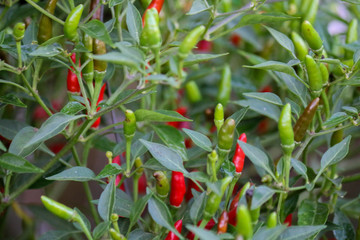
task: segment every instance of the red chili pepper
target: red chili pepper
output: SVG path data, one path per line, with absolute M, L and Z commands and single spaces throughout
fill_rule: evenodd
M 33 114 L 33 120 L 38 121 L 42 121 L 46 120 L 49 116 L 41 106 L 38 106 L 34 109 Z M 54 101 L 51 102 L 52 108 L 57 112 L 61 110 L 62 106 L 60 102 L 54 100 Z M 54 114 L 54 111 L 50 111 L 53 112 Z
M 186 149 L 187 148 L 188 149 L 192 147 L 193 145 L 193 143 L 191 139 L 190 138 L 186 138 L 184 141 Z
M 206 230 L 210 230 L 215 226 L 215 222 L 212 218 L 207 224 L 205 227 Z M 187 239 L 192 240 L 195 238 L 195 234 L 193 232 L 189 232 L 186 237 Z M 201 219 L 199 222 L 198 220 L 197 226 L 201 226 L 200 225 L 202 221 Z
M 191 180 L 189 178 L 187 191 L 185 197 L 186 201 L 189 201 L 193 196 L 192 191 L 190 190 L 194 189 L 199 192 L 200 192 L 200 188 Z M 193 172 L 197 172 L 197 170 L 193 170 L 195 171 L 191 171 Z
M 184 196 L 186 192 L 186 188 L 185 181 L 183 173 L 174 171 L 172 172 L 171 185 L 170 200 L 170 204 L 175 207 L 180 207 L 181 204 L 184 198 Z
M 74 94 L 80 93 L 80 87 L 77 76 L 74 72 L 74 68 L 72 66 L 71 69 L 72 70 L 68 69 L 67 82 L 67 90 L 71 93 L 76 93 Z M 74 63 L 75 63 L 76 59 L 76 54 L 74 53 L 72 53 L 71 58 Z
M 97 105 L 101 102 L 103 101 L 104 93 L 106 88 L 106 84 L 104 84 L 101 89 L 99 95 L 99 97 L 97 101 Z M 99 127 L 100 123 L 101 122 L 100 117 L 96 119 L 96 120 L 91 127 L 93 129 L 95 129 Z M 100 107 L 98 107 L 96 111 L 98 112 L 100 109 Z
M 258 91 L 260 92 L 273 92 L 273 90 L 271 86 L 269 85 L 267 85 L 265 86 Z
M 236 47 L 237 47 L 241 44 L 242 38 L 240 37 L 241 36 L 235 33 L 234 33 L 230 36 L 230 40 L 232 44 Z
M 179 236 L 178 238 L 173 232 L 169 232 L 166 238 L 164 239 L 167 240 L 179 240 Z M 181 233 L 182 227 L 182 220 L 183 219 L 179 220 L 174 224 L 175 229 L 180 233 Z
M 223 211 L 219 219 L 218 223 L 217 232 L 218 234 L 222 234 L 227 232 L 227 229 L 229 217 L 227 212 L 225 211 Z
M 288 227 L 292 225 L 292 213 L 290 214 L 285 218 L 284 223 L 284 225 L 285 223 Z
M 160 12 L 162 8 L 164 1 L 165 0 L 152 0 L 152 1 L 147 8 L 144 13 L 142 19 L 142 23 L 144 27 L 144 24 L 146 12 L 147 10 L 152 8 L 156 8 L 157 11 L 160 15 Z
M 65 145 L 65 143 L 54 143 L 56 144 L 51 144 L 53 145 L 49 146 L 49 148 L 52 152 L 56 154 L 62 150 L 62 149 Z
M 238 143 L 237 142 L 235 153 L 233 157 L 233 162 L 235 166 L 236 170 L 236 173 L 241 173 L 243 169 L 244 164 L 245 154 L 244 152 Z M 239 139 L 238 140 L 246 143 L 247 142 L 247 138 L 245 133 L 242 133 L 239 137 Z
M 178 129 L 180 129 L 180 127 L 185 128 L 189 128 L 180 124 L 184 122 L 167 122 L 167 126 L 168 125 L 172 126 Z M 187 107 L 180 107 L 176 109 L 176 113 L 177 112 L 183 116 L 185 116 L 187 112 Z M 186 121 L 185 123 L 187 123 Z
M 269 128 L 269 120 L 270 119 L 266 118 L 262 120 L 261 120 L 258 125 L 256 130 L 259 135 L 262 135 L 268 132 Z
M 147 181 L 145 174 L 143 174 L 139 179 L 138 186 L 138 190 L 139 194 L 144 194 L 146 193 Z
M 236 207 L 234 208 L 233 208 L 229 211 L 228 216 L 229 216 L 229 220 L 228 223 L 234 226 L 236 226 L 237 220 L 237 207 Z
M 212 49 L 212 42 L 204 40 L 202 40 L 198 42 L 197 47 L 197 51 L 200 52 L 210 52 Z
M 113 158 L 112 163 L 117 163 L 115 164 L 121 165 L 120 156 L 117 156 Z M 120 182 L 122 177 L 122 175 L 121 174 L 120 174 L 116 176 L 115 184 L 117 187 Z M 119 186 L 119 189 L 123 190 L 124 191 L 125 191 L 124 184 L 121 184 L 121 186 Z

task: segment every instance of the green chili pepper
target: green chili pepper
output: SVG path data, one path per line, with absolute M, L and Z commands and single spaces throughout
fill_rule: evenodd
M 16 41 L 21 41 L 23 39 L 25 32 L 26 26 L 25 28 L 25 23 L 21 22 L 19 22 L 14 26 L 13 31 L 13 35 Z
M 125 111 L 124 131 L 125 137 L 128 138 L 132 138 L 134 136 L 136 129 L 136 118 L 134 112 L 128 109 L 128 110 Z
M 238 205 L 237 216 L 237 222 L 236 229 L 238 234 L 242 236 L 244 240 L 248 240 L 252 239 L 253 233 L 252 221 L 251 218 L 250 213 L 248 209 L 245 205 L 240 205 L 239 207 Z
M 306 56 L 308 53 L 308 47 L 306 43 L 300 35 L 295 32 L 292 32 L 291 35 L 292 42 L 294 43 L 295 51 L 296 55 L 299 60 L 303 62 L 304 61 Z
M 164 173 L 165 172 L 160 171 L 156 171 L 153 175 L 156 180 L 156 188 L 157 194 L 158 194 L 160 198 L 165 199 L 168 195 L 170 188 L 169 182 L 168 179 Z
M 156 51 L 160 48 L 162 39 L 160 30 L 159 25 L 159 19 L 158 12 L 155 8 L 151 8 L 146 11 L 144 25 L 140 38 L 140 44 L 145 47 L 149 48 L 154 51 Z
M 222 0 L 222 7 L 224 12 L 231 12 L 232 10 L 232 0 Z
M 319 66 L 315 61 L 310 55 L 307 55 L 305 59 L 305 63 L 308 76 L 309 83 L 311 92 L 314 97 L 318 97 L 321 94 L 323 82 L 322 78 L 322 74 Z
M 211 192 L 208 197 L 207 200 L 204 211 L 204 220 L 208 221 L 214 216 L 216 212 L 219 208 L 221 201 L 226 189 L 230 183 L 232 179 L 232 177 L 228 176 L 221 180 L 221 194 L 219 195 L 214 192 Z
M 322 52 L 323 44 L 321 39 L 317 31 L 313 28 L 312 24 L 308 21 L 304 21 L 302 24 L 302 34 L 304 38 L 310 47 L 310 48 L 316 52 Z
M 135 177 L 140 177 L 143 173 L 144 172 L 144 168 L 142 167 L 143 165 L 140 157 L 137 157 L 135 160 L 134 164 L 136 169 L 135 175 L 137 176 Z
M 79 217 L 75 210 L 72 209 L 64 205 L 45 196 L 41 196 L 42 203 L 43 203 L 47 210 L 48 210 L 57 216 L 68 221 L 76 220 Z
M 316 17 L 319 5 L 319 0 L 312 0 L 309 5 L 305 14 L 303 18 L 303 20 L 307 20 L 308 21 L 312 24 L 314 24 Z
M 319 66 L 319 67 L 321 74 L 322 78 L 322 82 L 323 86 L 327 86 L 329 78 L 329 73 L 327 68 L 325 64 L 324 63 L 320 63 Z
M 80 4 L 71 11 L 66 19 L 64 26 L 64 35 L 71 41 L 77 42 L 79 40 L 79 36 L 77 32 L 77 30 L 81 17 L 84 7 L 82 4 Z
M 357 19 L 352 19 L 349 24 L 348 27 L 348 29 L 346 37 L 346 44 L 349 44 L 357 41 L 358 39 L 358 34 L 357 30 L 358 26 L 358 22 Z M 345 59 L 349 59 L 352 58 L 353 52 L 348 50 L 345 50 Z
M 191 51 L 195 46 L 198 42 L 205 31 L 205 27 L 201 25 L 193 29 L 184 39 L 180 45 L 178 54 L 180 59 L 185 59 L 189 55 Z
M 45 15 L 41 15 L 40 21 L 39 24 L 39 29 L 37 37 L 39 44 L 41 44 L 45 42 L 51 38 L 52 36 L 52 21 L 49 17 Z M 58 0 L 48 0 L 48 1 L 44 9 L 49 13 L 51 14 L 55 14 L 54 13 L 56 6 Z
M 286 155 L 290 155 L 295 146 L 294 141 L 294 134 L 291 121 L 291 106 L 288 102 L 283 108 L 279 118 L 279 121 L 278 126 L 281 143 L 283 150 Z
M 199 88 L 195 81 L 190 81 L 185 85 L 186 93 L 187 91 L 187 96 L 188 98 L 191 103 L 195 103 L 200 101 L 202 100 L 202 96 Z
M 87 52 L 82 54 L 81 61 L 83 63 L 84 63 L 89 60 L 89 61 L 86 66 L 82 69 L 82 74 L 83 78 L 88 85 L 92 85 L 93 80 L 94 76 L 94 62 L 90 55 L 92 55 L 91 54 L 93 50 L 93 38 L 86 34 L 84 34 L 83 41 L 83 43 L 85 47 L 90 53 Z
M 276 227 L 277 223 L 277 214 L 276 212 L 272 212 L 268 217 L 266 224 L 267 228 L 272 228 Z
M 106 73 L 107 65 L 108 64 L 104 61 L 98 60 L 94 60 L 94 75 L 95 83 L 101 83 Z M 100 40 L 96 39 L 94 39 L 93 42 L 93 53 L 97 55 L 101 55 L 106 53 L 106 46 L 104 42 Z
M 217 101 L 221 103 L 225 108 L 230 98 L 231 92 L 231 70 L 229 65 L 225 65 L 225 66 L 222 71 L 222 74 L 220 82 L 219 87 L 217 98 Z
M 228 117 L 220 129 L 218 136 L 218 147 L 223 150 L 228 151 L 231 149 L 233 143 L 233 139 L 235 126 L 236 125 L 234 119 Z
M 215 108 L 214 118 L 214 122 L 217 129 L 220 130 L 220 129 L 224 122 L 224 112 L 223 105 L 220 103 L 218 103 Z
M 126 240 L 126 239 L 121 233 L 117 232 L 114 228 L 110 228 L 109 231 L 110 235 L 113 240 Z
M 302 114 L 297 121 L 294 127 L 294 136 L 295 141 L 299 142 L 304 138 L 306 131 L 308 128 L 315 114 L 319 104 L 320 100 L 318 97 L 317 97 L 310 102 Z
M 334 132 L 333 133 L 331 137 L 330 145 L 333 146 L 339 143 L 343 140 L 343 129 L 339 129 L 341 130 L 338 130 Z

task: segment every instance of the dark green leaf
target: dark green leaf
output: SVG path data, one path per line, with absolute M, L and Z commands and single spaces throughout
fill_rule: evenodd
M 61 110 L 62 113 L 69 115 L 74 115 L 83 110 L 86 108 L 83 104 L 79 103 L 80 102 L 70 101 L 72 102 L 68 102 Z
M 135 202 L 131 209 L 130 216 L 130 228 L 135 225 L 137 221 L 141 215 L 145 208 L 147 203 L 152 196 L 152 194 L 150 193 L 145 196 L 140 198 L 137 202 Z
M 268 116 L 270 118 L 278 122 L 279 114 L 280 116 L 280 111 L 279 107 L 269 103 L 267 103 L 257 99 L 249 99 L 247 100 L 243 100 L 235 101 L 234 103 L 239 105 L 243 107 L 248 107 L 252 110 L 262 115 Z
M 48 180 L 67 181 L 87 182 L 88 181 L 93 180 L 95 179 L 95 175 L 93 171 L 91 169 L 84 167 L 80 167 L 76 166 L 78 167 L 73 167 L 69 169 L 63 171 L 57 174 L 46 178 Z
M 101 222 L 101 223 L 97 225 L 93 231 L 93 235 L 95 240 L 99 239 L 108 231 L 111 224 L 111 222 L 109 221 L 104 221 L 106 222 Z
M 299 240 L 306 239 L 314 235 L 315 235 L 323 229 L 327 228 L 326 227 L 326 225 L 320 225 L 318 226 L 291 226 L 285 229 L 285 231 L 281 234 L 279 239 L 282 240 Z
M 210 240 L 208 239 L 215 240 L 220 240 L 219 236 L 211 231 L 191 225 L 186 225 L 186 228 L 190 230 L 192 232 L 202 240 Z
M 351 136 L 352 135 L 348 136 L 339 143 L 335 145 L 326 151 L 323 155 L 321 159 L 321 168 L 319 172 L 319 174 L 323 172 L 328 167 L 339 162 L 340 161 L 348 154 L 350 141 L 351 140 Z
M 96 19 L 94 19 L 84 24 L 86 25 L 79 25 L 80 29 L 90 36 L 97 39 L 102 41 L 111 46 L 113 46 L 113 43 L 105 26 L 104 23 Z
M 143 109 L 139 109 L 135 111 L 136 119 L 138 121 L 143 121 L 162 122 L 178 122 L 191 121 L 193 120 L 184 117 L 180 114 L 175 111 L 164 110 L 160 110 L 154 111 Z
M 206 192 L 203 192 L 197 197 L 194 196 L 194 200 L 193 203 L 190 208 L 190 217 L 193 222 L 193 223 L 197 223 L 200 219 L 204 209 L 206 202 Z
M 142 21 L 141 16 L 139 12 L 136 8 L 132 3 L 133 2 L 129 1 L 127 6 L 126 13 L 126 23 L 130 34 L 137 43 L 139 43 L 140 39 L 140 35 L 142 30 Z
M 117 175 L 123 172 L 124 171 L 119 164 L 115 163 L 110 163 L 112 164 L 107 164 L 102 170 L 96 177 L 98 179 L 105 178 L 113 175 Z
M 243 93 L 244 96 L 257 99 L 262 101 L 265 102 L 280 106 L 283 106 L 283 104 L 281 100 L 276 94 L 268 92 L 252 92 L 248 93 Z
M 208 137 L 204 135 L 203 134 L 189 129 L 183 128 L 183 131 L 190 137 L 194 144 L 195 144 L 206 151 L 211 152 L 212 150 L 212 144 Z
M 263 239 L 270 240 L 275 240 L 279 239 L 279 237 L 284 231 L 287 227 L 284 225 L 280 225 L 273 228 L 271 228 L 263 227 L 258 230 L 253 237 L 253 240 L 265 240 Z
M 299 208 L 298 215 L 298 225 L 321 225 L 326 223 L 328 217 L 329 211 L 327 204 L 316 202 L 318 201 L 314 201 L 306 199 L 301 203 L 301 204 Z
M 180 131 L 173 127 L 168 125 L 154 125 L 152 126 L 156 133 L 160 138 L 166 145 L 167 146 L 175 151 L 181 156 L 183 160 L 187 160 L 187 156 L 185 148 L 184 139 L 180 132 Z
M 336 211 L 334 217 L 333 223 L 339 225 L 341 229 L 337 229 L 333 231 L 334 235 L 335 236 L 337 240 L 344 240 L 355 239 L 355 231 L 353 225 L 348 217 L 343 213 L 339 211 Z
M 13 141 L 12 141 L 9 148 L 9 152 L 22 157 L 25 157 L 29 155 L 42 144 L 40 142 L 36 144 L 25 147 L 27 143 L 31 140 L 36 133 L 36 129 L 32 127 L 26 127 L 22 129 L 14 136 Z
M 4 104 L 8 104 L 20 107 L 24 107 L 24 108 L 28 107 L 15 95 L 16 94 L 10 93 L 3 96 L 0 96 L 0 102 L 3 102 Z
M 339 125 L 339 124 L 344 122 L 350 119 L 350 117 L 344 112 L 338 112 L 333 115 L 327 120 L 323 123 L 323 127 L 326 128 L 330 128 Z
M 110 221 L 111 215 L 114 211 L 115 201 L 115 194 L 116 196 L 115 187 L 115 177 L 113 177 L 107 185 L 104 190 L 101 194 L 98 204 L 98 211 L 101 218 L 105 221 Z
M 5 169 L 7 169 L 13 172 L 20 173 L 41 173 L 44 171 L 43 170 L 30 163 L 30 162 L 23 158 L 19 156 L 15 155 L 11 153 L 5 153 L 0 156 L 0 166 Z
M 186 15 L 193 15 L 206 11 L 210 9 L 210 7 L 206 0 L 194 0 L 192 4 L 192 6 L 190 10 Z
M 262 206 L 262 204 L 263 204 L 271 198 L 275 192 L 274 190 L 266 186 L 258 186 L 260 187 L 256 187 L 254 191 L 252 200 L 251 205 L 251 210 L 256 209 Z

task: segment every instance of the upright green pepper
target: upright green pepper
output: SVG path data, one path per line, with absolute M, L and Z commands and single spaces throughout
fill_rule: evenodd
M 125 137 L 128 139 L 131 138 L 133 138 L 134 135 L 136 130 L 136 118 L 134 112 L 128 109 L 128 110 L 125 111 L 125 115 L 124 130 Z
M 184 39 L 180 45 L 178 54 L 179 58 L 183 60 L 183 59 L 187 58 L 187 57 L 191 51 L 196 45 L 205 31 L 205 27 L 201 25 L 193 29 Z
M 277 214 L 276 212 L 272 212 L 268 217 L 266 224 L 267 228 L 272 228 L 276 227 L 277 223 Z
M 308 21 L 304 21 L 302 24 L 302 34 L 304 38 L 309 45 L 311 49 L 315 51 L 317 53 L 322 52 L 323 47 L 323 43 L 317 31 L 313 28 L 312 24 Z
M 295 138 L 294 136 L 295 141 L 299 142 L 304 138 L 306 131 L 308 128 L 314 116 L 320 101 L 321 100 L 317 97 L 310 102 L 302 114 L 297 121 L 294 127 L 294 132 Z
M 224 123 L 220 129 L 218 136 L 218 145 L 219 149 L 225 150 L 228 151 L 231 149 L 233 143 L 233 139 L 235 127 L 235 120 L 231 118 L 228 118 Z
M 291 38 L 295 48 L 295 52 L 298 59 L 303 62 L 304 61 L 306 56 L 308 53 L 308 47 L 306 43 L 300 35 L 295 32 L 292 32 L 291 34 Z
M 230 98 L 231 90 L 231 70 L 229 65 L 227 63 L 223 69 L 218 91 L 217 99 L 218 103 L 219 101 L 225 108 Z
M 79 35 L 77 32 L 77 30 L 81 17 L 84 7 L 82 4 L 80 4 L 71 11 L 66 19 L 64 26 L 64 35 L 71 41 L 77 42 L 79 39 Z
M 315 61 L 310 55 L 307 55 L 305 59 L 305 63 L 308 76 L 309 83 L 311 92 L 314 97 L 318 97 L 321 94 L 323 82 L 322 78 L 322 74 L 319 66 Z
M 303 19 L 308 21 L 312 24 L 314 24 L 316 17 L 319 5 L 319 0 L 312 0 L 308 7 Z
M 95 83 L 101 83 L 106 73 L 107 65 L 108 64 L 104 61 L 98 60 L 94 60 L 94 75 Z M 93 53 L 97 55 L 101 55 L 106 53 L 106 46 L 104 42 L 100 40 L 96 39 L 94 39 L 93 42 Z
M 45 42 L 51 38 L 52 36 L 52 21 L 49 17 L 45 15 L 41 15 L 41 16 L 39 24 L 39 29 L 37 37 L 39 44 L 41 44 Z M 54 13 L 56 6 L 58 0 L 48 0 L 48 1 L 44 9 L 51 14 L 55 14 Z
M 141 45 L 150 49 L 153 51 L 158 51 L 158 49 L 160 49 L 162 38 L 161 39 L 161 34 L 159 26 L 159 19 L 158 12 L 155 8 L 151 8 L 146 11 L 144 25 L 140 38 L 140 43 Z
M 352 19 L 349 24 L 348 27 L 348 29 L 346 37 L 346 44 L 349 44 L 357 41 L 358 39 L 358 34 L 357 30 L 358 26 L 358 22 L 357 19 Z M 353 53 L 351 51 L 347 50 L 345 52 L 345 59 L 349 59 L 352 58 Z
M 253 233 L 252 221 L 251 218 L 250 213 L 248 209 L 245 205 L 240 205 L 239 207 L 238 205 L 237 216 L 237 222 L 236 229 L 238 234 L 242 236 L 244 240 L 248 240 L 252 239 Z
M 167 197 L 170 190 L 170 187 L 168 179 L 165 174 L 161 171 L 156 171 L 153 175 L 156 180 L 156 188 L 157 194 L 158 194 L 160 198 L 164 199 Z
M 68 221 L 71 221 L 79 218 L 79 217 L 76 211 L 64 205 L 45 196 L 41 196 L 41 200 L 44 205 L 46 208 L 48 210 L 57 216 Z
M 215 108 L 214 119 L 214 123 L 216 127 L 218 130 L 219 131 L 224 122 L 224 112 L 223 105 L 220 103 L 218 103 Z
M 23 39 L 25 32 L 26 26 L 25 28 L 25 23 L 21 22 L 19 22 L 14 26 L 13 31 L 13 35 L 16 41 L 21 41 Z
M 81 62 L 84 63 L 87 61 L 89 61 L 86 66 L 83 67 L 82 71 L 82 75 L 85 81 L 88 85 L 89 86 L 93 84 L 94 72 L 94 62 L 92 58 L 90 56 L 93 50 L 93 38 L 86 34 L 84 34 L 83 41 L 83 43 L 85 47 L 89 52 L 83 53 L 81 57 Z
M 325 64 L 324 63 L 320 63 L 319 66 L 322 78 L 323 87 L 327 86 L 328 84 L 329 77 L 329 73 L 327 68 Z
M 288 102 L 283 108 L 279 118 L 278 128 L 282 147 L 283 150 L 286 155 L 291 155 L 295 145 L 294 142 L 294 132 L 292 127 L 291 118 L 291 106 Z
M 189 100 L 191 103 L 195 103 L 201 101 L 202 97 L 200 90 L 198 86 L 195 81 L 188 81 L 190 82 L 186 83 L 185 87 L 187 94 L 187 96 Z

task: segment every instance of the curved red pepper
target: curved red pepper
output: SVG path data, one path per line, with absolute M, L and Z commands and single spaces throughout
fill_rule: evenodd
M 215 226 L 215 222 L 212 218 L 207 224 L 205 227 L 206 230 L 210 230 Z M 195 234 L 193 232 L 189 232 L 186 237 L 189 240 L 193 240 L 195 238 Z M 197 226 L 201 226 L 200 225 L 202 221 L 201 219 L 199 222 L 198 220 Z
M 98 100 L 97 101 L 97 105 L 101 102 L 103 101 L 104 93 L 106 88 L 106 84 L 103 84 L 103 85 L 100 91 Z M 93 129 L 95 129 L 99 127 L 101 119 L 100 121 L 100 117 L 96 119 L 96 120 L 91 127 Z M 96 111 L 98 112 L 100 109 L 100 107 L 98 107 Z
M 186 188 L 185 181 L 183 173 L 174 171 L 172 172 L 171 185 L 170 200 L 170 204 L 175 207 L 180 207 L 181 204 L 184 198 L 184 196 L 186 192 Z
M 292 213 L 290 214 L 285 218 L 284 223 L 284 225 L 285 223 L 288 227 L 292 225 Z
M 157 11 L 160 15 L 160 12 L 162 8 L 164 1 L 165 0 L 152 0 L 152 1 L 147 8 L 144 13 L 142 19 L 142 23 L 144 27 L 144 25 L 145 15 L 147 10 L 152 8 L 156 8 Z
M 138 186 L 138 190 L 139 194 L 144 194 L 146 193 L 147 181 L 145 174 L 143 174 L 139 179 Z
M 185 116 L 187 112 L 187 107 L 183 107 L 185 106 L 181 107 L 180 107 L 176 109 L 176 113 L 177 112 L 183 116 Z M 182 122 L 167 122 L 167 125 L 169 125 L 174 127 L 178 129 L 179 129 Z M 187 123 L 189 122 L 184 122 Z
M 70 71 L 70 69 L 68 69 L 67 82 L 67 90 L 71 93 L 80 93 L 80 87 L 77 76 L 73 71 L 74 71 L 74 68 L 72 66 Z M 76 59 L 76 55 L 74 52 L 71 56 L 72 61 L 75 63 Z
M 200 40 L 202 41 L 199 41 L 197 45 L 197 49 L 195 49 L 199 52 L 210 52 L 212 49 L 212 42 L 204 40 Z
M 169 232 L 166 238 L 164 239 L 167 240 L 179 240 L 179 236 L 178 238 L 173 232 Z M 183 219 L 179 220 L 174 224 L 175 229 L 180 233 L 181 233 L 182 227 L 182 220 Z
M 227 228 L 229 219 L 228 213 L 225 211 L 223 211 L 219 219 L 218 223 L 217 232 L 218 234 L 222 234 L 227 232 Z
M 237 173 L 241 173 L 243 169 L 244 164 L 245 154 L 244 152 L 238 143 L 237 142 L 235 153 L 233 157 L 233 162 L 235 166 L 236 170 Z M 239 138 L 238 140 L 246 143 L 247 142 L 247 138 L 245 133 L 242 133 Z
M 189 178 L 187 191 L 185 197 L 186 201 L 189 201 L 193 196 L 192 191 L 190 190 L 194 189 L 195 189 L 195 190 L 200 192 L 200 188 L 191 180 Z M 195 172 L 198 170 L 195 170 L 191 172 Z

